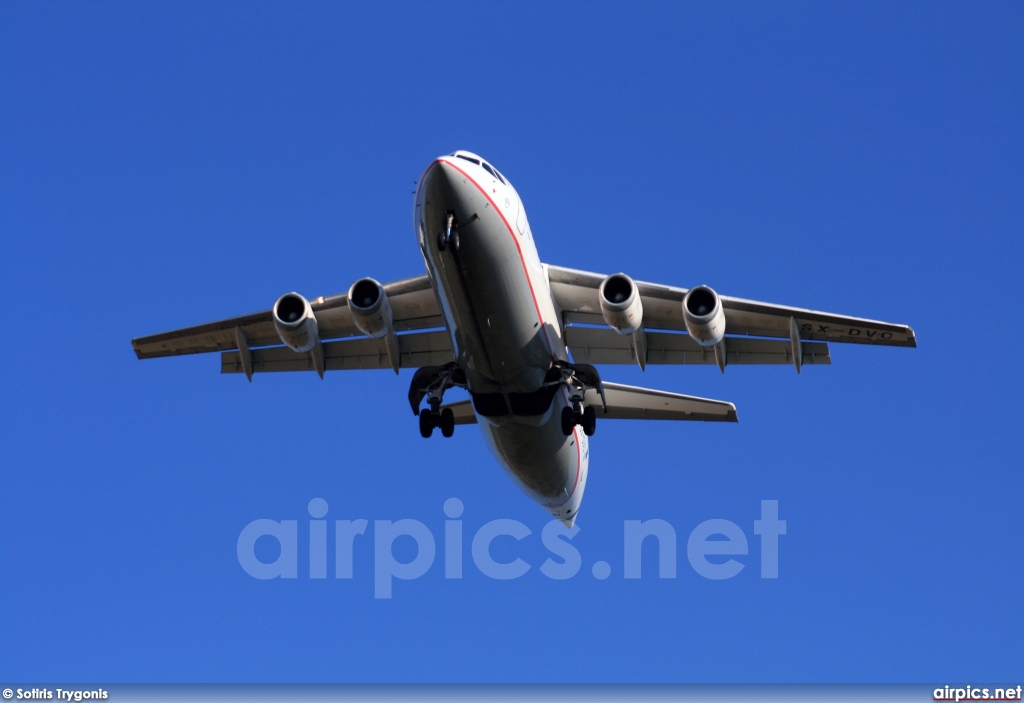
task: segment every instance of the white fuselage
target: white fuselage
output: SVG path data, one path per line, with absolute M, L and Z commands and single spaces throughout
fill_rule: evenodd
M 455 352 L 455 359 L 464 370 L 478 422 L 491 449 L 524 490 L 554 516 L 572 525 L 585 489 L 589 456 L 587 437 L 578 426 L 569 437 L 563 434 L 560 423 L 561 411 L 569 402 L 566 390 L 560 388 L 548 404 L 544 384 L 554 360 L 568 361 L 562 327 L 521 201 L 512 185 L 477 155 L 462 151 L 432 161 L 419 181 L 414 207 L 414 228 Z M 449 213 L 454 215 L 459 237 L 458 249 L 439 247 L 438 232 L 444 230 Z

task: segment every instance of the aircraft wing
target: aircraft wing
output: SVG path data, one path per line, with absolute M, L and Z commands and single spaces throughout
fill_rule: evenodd
M 131 340 L 133 348 L 140 359 L 218 351 L 222 353 L 222 373 L 244 372 L 239 340 L 250 352 L 253 372 L 314 370 L 313 355 L 295 352 L 283 345 L 274 327 L 271 310 L 259 312 Z M 401 368 L 440 365 L 452 360 L 453 354 L 451 344 L 446 333 L 437 331 L 416 331 L 444 327 L 444 322 L 428 275 L 422 275 L 389 283 L 383 286 L 393 311 L 394 330 L 406 334 L 397 334 Z M 367 339 L 356 326 L 349 309 L 347 293 L 310 300 L 322 341 L 325 370 L 344 369 L 391 368 L 384 339 Z
M 831 363 L 826 342 L 857 343 L 890 346 L 916 347 L 914 330 L 908 326 L 799 308 L 721 296 L 726 322 L 725 350 L 728 364 L 751 363 L 792 363 L 795 344 L 799 342 L 803 365 Z M 552 294 L 562 313 L 567 343 L 575 360 L 588 363 L 630 363 L 634 362 L 630 336 L 619 334 L 607 326 L 601 313 L 598 290 L 605 275 L 546 265 Z M 688 289 L 636 281 L 643 307 L 643 326 L 645 330 L 663 330 L 667 332 L 647 332 L 648 352 L 646 363 L 686 364 L 693 363 L 716 363 L 714 350 L 699 346 L 689 336 L 677 334 L 686 330 L 682 312 L 682 301 Z M 572 327 L 573 323 L 598 327 Z
M 614 383 L 604 382 L 603 387 L 607 404 L 607 413 L 603 409 L 602 398 L 596 389 L 588 389 L 584 398 L 587 405 L 595 406 L 598 419 L 626 419 L 683 420 L 738 422 L 735 406 L 731 403 Z

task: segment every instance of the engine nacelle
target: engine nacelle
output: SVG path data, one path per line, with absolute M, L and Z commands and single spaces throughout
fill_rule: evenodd
M 601 284 L 599 288 L 599 298 L 602 314 L 607 324 L 621 334 L 631 334 L 641 327 L 643 319 L 643 309 L 641 299 L 634 282 L 630 277 L 622 273 L 618 273 L 607 277 Z
M 371 278 L 363 278 L 353 283 L 348 292 L 348 300 L 354 323 L 360 331 L 372 338 L 383 338 L 392 330 L 393 318 L 392 308 L 382 285 L 377 281 Z
M 308 301 L 298 293 L 292 292 L 281 296 L 273 306 L 272 314 L 275 327 L 282 342 L 292 350 L 298 352 L 308 352 L 314 348 L 319 340 L 318 324 Z
M 706 286 L 699 286 L 688 291 L 683 300 L 682 304 L 684 321 L 688 333 L 702 346 L 711 347 L 716 345 L 724 338 L 725 330 L 725 317 L 720 298 L 714 290 Z

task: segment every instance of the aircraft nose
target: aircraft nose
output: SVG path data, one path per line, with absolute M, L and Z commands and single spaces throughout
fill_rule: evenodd
M 461 220 L 465 214 L 467 220 L 467 213 L 474 211 L 478 191 L 468 176 L 444 159 L 438 159 L 426 175 L 423 185 L 424 189 L 425 200 L 435 205 L 443 205 L 443 209 L 455 213 L 457 218 Z
M 427 171 L 423 178 L 421 188 L 426 200 L 434 202 L 447 199 L 454 187 L 454 178 L 457 174 L 453 167 L 442 160 L 438 158 Z
M 446 161 L 442 160 L 437 165 L 434 170 L 436 178 L 436 184 L 444 193 L 449 198 L 460 200 L 464 199 L 468 192 L 468 188 L 467 177 L 462 173 L 453 165 Z

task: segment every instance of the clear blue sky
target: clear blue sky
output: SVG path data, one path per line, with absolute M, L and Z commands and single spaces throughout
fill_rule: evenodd
M 0 2 L 0 293 L 6 317 L 0 349 L 0 681 L 972 681 L 1021 678 L 1024 493 L 1021 453 L 1021 236 L 1024 223 L 1024 5 L 1014 3 L 600 4 L 446 4 L 90 3 Z M 584 568 L 565 582 L 542 576 L 544 512 L 523 495 L 492 459 L 476 428 L 459 428 L 454 439 L 423 441 L 406 403 L 409 371 L 256 377 L 220 376 L 216 356 L 137 362 L 130 338 L 267 308 L 283 291 L 332 295 L 364 275 L 387 281 L 423 272 L 410 220 L 413 183 L 432 158 L 460 147 L 485 155 L 515 183 L 525 203 L 544 261 L 687 287 L 707 283 L 724 294 L 906 323 L 918 331 L 918 350 L 833 346 L 831 368 L 774 367 L 606 369 L 604 378 L 733 401 L 741 417 L 738 426 L 625 422 L 599 425 L 576 539 Z M 462 499 L 467 536 L 494 518 L 521 520 L 534 534 L 494 543 L 496 558 L 522 558 L 534 567 L 517 581 L 489 580 L 468 564 L 463 580 L 444 580 L 441 558 L 422 579 L 396 583 L 392 600 L 374 599 L 372 538 L 357 544 L 353 580 L 310 580 L 303 540 L 313 497 L 329 503 L 327 519 L 420 520 L 441 540 L 445 499 Z M 234 555 L 240 530 L 256 518 L 300 521 L 299 579 L 260 581 L 245 575 Z M 737 523 L 751 544 L 743 572 L 728 581 L 707 581 L 687 565 L 685 539 L 700 522 L 717 518 Z M 623 579 L 623 521 L 668 520 L 680 536 L 678 578 L 656 579 L 655 550 L 645 548 L 643 579 Z M 753 522 L 769 498 L 787 521 L 776 580 L 760 579 Z M 590 575 L 598 559 L 612 564 L 607 581 Z

